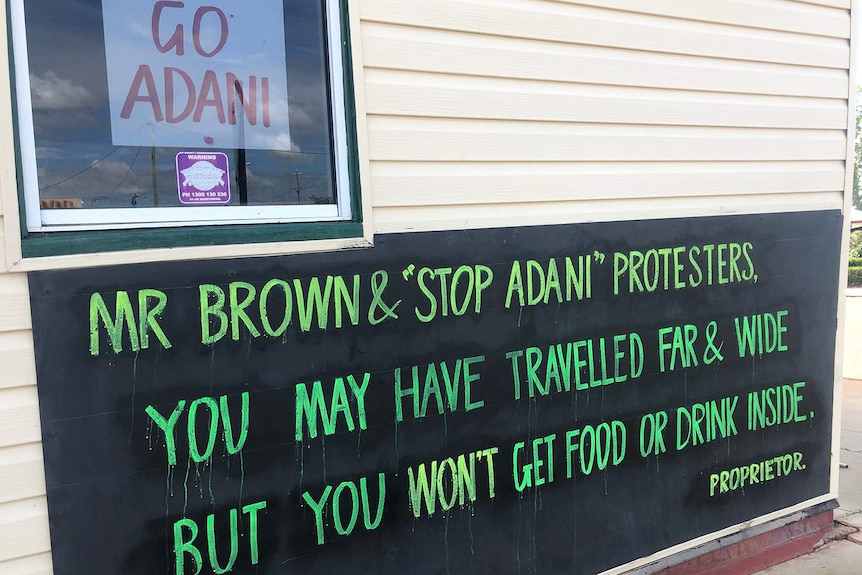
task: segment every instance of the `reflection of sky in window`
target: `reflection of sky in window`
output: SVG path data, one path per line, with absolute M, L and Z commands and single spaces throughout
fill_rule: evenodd
M 26 0 L 25 5 L 39 185 L 41 198 L 83 198 L 85 207 L 128 207 L 134 194 L 138 206 L 152 205 L 152 162 L 150 146 L 115 146 L 112 142 L 101 4 L 100 0 Z M 328 105 L 325 71 L 322 2 L 313 0 L 285 0 L 283 4 L 287 66 L 291 152 L 247 150 L 249 204 L 289 204 L 297 201 L 295 172 L 300 172 L 301 202 L 333 201 Z M 156 148 L 156 160 L 160 205 L 179 205 L 176 187 L 175 156 L 182 148 Z M 235 155 L 232 150 L 217 148 L 228 154 L 235 170 Z M 230 3 L 250 9 L 255 3 Z M 151 26 L 148 19 L 142 26 Z

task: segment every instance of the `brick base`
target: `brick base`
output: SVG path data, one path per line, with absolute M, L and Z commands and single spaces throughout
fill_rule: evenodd
M 815 514 L 758 535 L 726 545 L 689 560 L 658 571 L 658 575 L 747 575 L 810 552 L 821 539 L 831 532 L 833 525 L 833 512 L 829 510 Z

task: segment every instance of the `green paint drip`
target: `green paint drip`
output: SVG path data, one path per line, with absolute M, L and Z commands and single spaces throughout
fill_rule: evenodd
M 191 460 L 187 460 L 187 468 L 183 483 L 184 487 L 184 492 L 183 515 L 185 515 L 187 511 L 188 499 L 188 483 L 190 472 L 191 464 Z
M 243 496 L 244 482 L 244 458 L 242 452 L 239 453 L 240 464 L 241 476 L 240 481 L 239 498 L 239 502 L 241 505 Z

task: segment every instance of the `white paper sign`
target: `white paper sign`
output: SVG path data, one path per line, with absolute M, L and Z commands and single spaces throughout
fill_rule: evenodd
M 287 151 L 291 149 L 282 0 L 210 0 L 154 1 L 102 0 L 113 145 L 179 147 L 187 149 L 238 148 Z

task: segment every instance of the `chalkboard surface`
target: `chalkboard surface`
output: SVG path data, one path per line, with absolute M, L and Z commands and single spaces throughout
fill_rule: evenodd
M 32 273 L 30 278 L 53 556 L 56 575 L 134 573 L 414 573 L 596 573 L 685 541 L 828 493 L 841 213 L 819 212 L 384 235 L 372 249 L 279 257 L 167 263 Z

